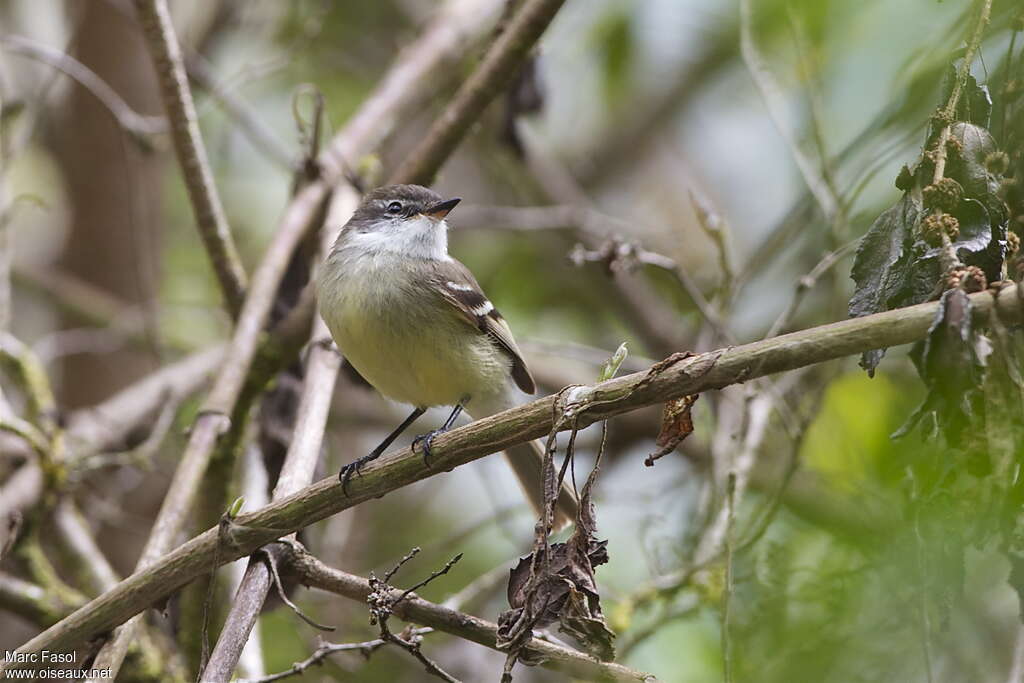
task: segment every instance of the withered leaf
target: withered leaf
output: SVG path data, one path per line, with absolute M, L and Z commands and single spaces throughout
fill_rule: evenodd
M 496 643 L 499 649 L 509 651 L 509 662 L 519 661 L 528 665 L 537 664 L 536 655 L 525 648 L 534 630 L 559 622 L 561 631 L 575 638 L 586 651 L 604 660 L 614 659 L 614 633 L 608 628 L 602 613 L 594 572 L 595 567 L 608 562 L 607 541 L 596 540 L 596 520 L 590 495 L 599 469 L 595 467 L 581 490 L 579 510 L 573 535 L 564 543 L 548 544 L 545 537 L 537 537 L 534 552 L 524 558 L 509 572 L 508 597 L 511 608 L 499 616 Z
M 645 466 L 653 466 L 655 461 L 675 450 L 680 443 L 692 433 L 694 429 L 691 413 L 692 407 L 699 397 L 699 394 L 693 394 L 669 401 L 664 404 L 661 427 L 655 443 L 658 448 L 655 452 L 647 457 L 644 462 Z
M 597 595 L 592 568 L 608 562 L 607 541 L 590 541 L 586 554 L 587 560 L 585 568 L 579 566 L 580 562 L 572 562 L 570 550 L 571 541 L 563 543 L 557 543 L 550 546 L 550 585 L 544 586 L 550 600 L 545 601 L 545 609 L 540 614 L 535 628 L 543 628 L 556 622 L 568 596 L 568 592 L 574 584 Z M 508 600 L 513 609 L 526 607 L 533 554 L 520 558 L 518 564 L 511 570 L 508 588 Z

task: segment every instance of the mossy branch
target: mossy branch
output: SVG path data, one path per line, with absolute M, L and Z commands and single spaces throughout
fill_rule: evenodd
M 230 533 L 220 540 L 217 528 L 208 530 L 139 571 L 19 648 L 19 652 L 66 649 L 117 626 L 210 569 L 216 556 L 223 564 L 248 554 L 260 546 L 341 511 L 439 473 L 549 433 L 560 412 L 571 408 L 578 417 L 571 423 L 579 428 L 641 407 L 859 353 L 875 348 L 895 346 L 924 338 L 940 304 L 932 302 L 820 326 L 748 344 L 692 355 L 677 354 L 643 371 L 589 386 L 575 387 L 454 430 L 436 438 L 430 470 L 424 467 L 421 455 L 407 448 L 383 455 L 350 481 L 348 497 L 335 476 L 324 479 L 286 498 L 238 518 Z M 1018 323 L 1024 320 L 1024 297 L 1015 284 L 998 291 L 971 294 L 972 309 L 979 323 L 994 313 L 1007 322 Z

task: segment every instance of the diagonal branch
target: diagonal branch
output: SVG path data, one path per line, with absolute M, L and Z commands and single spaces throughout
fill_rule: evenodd
M 511 81 L 523 64 L 529 52 L 551 22 L 565 0 L 526 0 L 490 49 L 479 66 L 459 89 L 454 98 L 430 129 L 422 141 L 391 176 L 390 183 L 408 183 L 431 184 L 435 175 L 488 105 Z
M 171 135 L 202 240 L 213 265 L 227 308 L 233 317 L 238 317 L 245 294 L 246 276 L 219 197 L 200 132 L 194 102 L 189 88 L 182 54 L 165 0 L 136 0 L 135 4 L 140 23 L 157 73 L 162 97 L 169 119 Z
M 490 0 L 472 4 L 448 3 L 417 42 L 402 52 L 378 89 L 376 96 L 367 101 L 346 127 L 354 139 L 336 138 L 319 164 L 324 176 L 339 181 L 347 161 L 375 149 L 400 113 L 428 92 L 431 78 L 459 54 L 467 39 L 475 39 L 484 34 L 490 14 L 498 7 Z M 296 436 L 287 454 L 285 467 L 275 492 L 275 500 L 309 485 L 318 456 L 334 385 L 340 363 L 334 352 L 319 343 L 311 348 L 300 412 L 302 419 L 296 427 Z M 250 563 L 211 659 L 202 675 L 203 680 L 228 679 L 237 662 L 241 648 L 254 624 L 270 587 L 270 576 L 263 563 Z M 339 209 L 341 202 L 334 201 L 332 224 L 344 224 L 358 199 L 349 187 L 344 195 L 347 206 Z M 314 342 L 329 338 L 326 327 L 317 319 L 313 336 Z M 326 185 L 322 180 L 307 187 L 303 195 L 315 192 L 326 194 Z
M 324 432 L 335 382 L 340 366 L 340 358 L 334 350 L 322 344 L 316 344 L 311 348 L 306 367 L 302 396 L 297 413 L 299 417 L 273 495 L 273 500 L 279 500 L 300 490 L 311 483 L 319 460 Z M 238 662 L 244 646 L 261 611 L 271 585 L 271 576 L 267 563 L 251 560 L 247 567 L 209 661 L 202 673 L 200 680 L 205 681 L 229 680 Z M 329 339 L 329 334 L 318 317 L 314 324 L 314 338 Z M 359 197 L 349 190 L 347 212 L 353 212 Z M 267 553 L 275 552 L 277 548 L 266 548 Z
M 521 443 L 547 435 L 566 406 L 558 401 L 564 395 L 578 415 L 574 429 L 649 405 L 847 356 L 875 348 L 894 346 L 918 340 L 927 335 L 939 303 L 931 302 L 820 326 L 743 345 L 692 356 L 676 354 L 647 370 L 592 385 L 575 387 L 454 430 L 437 438 L 430 470 L 424 468 L 421 457 L 408 448 L 386 454 L 363 470 L 362 476 L 351 480 L 347 497 L 335 476 L 320 481 L 293 495 L 238 518 L 228 544 L 219 551 L 222 564 L 253 552 L 256 548 L 334 514 L 426 478 Z M 218 543 L 218 529 L 210 529 L 139 571 L 19 648 L 18 652 L 27 653 L 68 648 L 117 626 L 211 568 Z M 998 291 L 970 295 L 974 317 L 980 322 L 995 314 L 1008 323 L 1024 321 L 1024 297 L 1018 297 L 1020 285 L 1010 285 Z
M 61 51 L 23 36 L 13 35 L 0 35 L 0 44 L 4 51 L 40 61 L 67 75 L 94 96 L 112 115 L 120 128 L 137 140 L 148 145 L 151 137 L 166 130 L 166 123 L 162 117 L 141 115 L 129 106 L 112 87 L 97 74 L 73 57 Z
M 787 122 L 785 94 L 758 48 L 753 33 L 753 20 L 750 0 L 740 0 L 740 40 L 741 54 L 750 74 L 762 97 L 771 118 L 790 150 L 794 160 L 808 189 L 818 204 L 827 220 L 831 223 L 842 209 L 842 203 L 835 190 L 820 173 L 815 163 L 803 149 Z
M 292 254 L 311 227 L 332 187 L 342 179 L 347 159 L 357 159 L 377 147 L 399 121 L 431 92 L 437 75 L 460 55 L 467 36 L 475 35 L 477 28 L 488 23 L 490 14 L 485 7 L 461 6 L 443 14 L 420 40 L 400 55 L 394 67 L 318 159 L 321 177 L 293 197 L 257 271 L 239 313 L 233 337 L 217 380 L 192 428 L 190 439 L 135 571 L 143 571 L 168 552 L 187 515 L 220 435 L 229 427 L 228 416 L 234 412 L 261 345 L 261 339 L 279 286 Z M 116 670 L 123 659 L 125 645 L 131 638 L 137 619 L 115 634 L 115 643 L 97 657 L 96 667 Z M 155 4 L 163 0 L 136 0 Z M 185 78 L 183 71 L 174 77 Z

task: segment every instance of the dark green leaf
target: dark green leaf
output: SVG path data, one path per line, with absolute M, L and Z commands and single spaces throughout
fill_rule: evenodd
M 849 305 L 849 313 L 853 318 L 886 310 L 888 300 L 894 292 L 902 289 L 908 275 L 906 253 L 920 219 L 922 206 L 908 191 L 899 202 L 878 217 L 865 236 L 858 249 L 852 271 L 852 277 L 856 284 L 854 293 Z M 875 350 L 863 354 L 861 364 L 871 375 L 884 354 L 884 350 Z

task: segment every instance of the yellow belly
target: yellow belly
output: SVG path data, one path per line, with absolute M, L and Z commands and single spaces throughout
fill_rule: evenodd
M 379 273 L 380 264 L 374 269 L 354 272 L 333 281 L 321 280 L 321 313 L 338 347 L 354 368 L 381 393 L 391 399 L 421 407 L 451 405 L 473 397 L 502 391 L 509 375 L 511 362 L 488 337 L 465 322 L 440 296 L 396 279 L 393 273 Z

